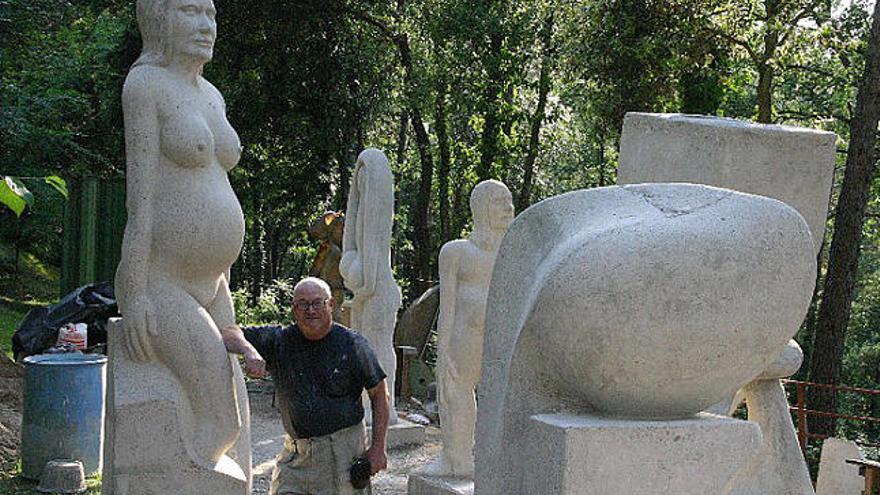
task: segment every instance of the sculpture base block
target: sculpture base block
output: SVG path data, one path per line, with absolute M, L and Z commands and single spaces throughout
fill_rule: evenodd
M 691 419 L 664 421 L 639 421 L 559 414 L 532 415 L 526 435 L 528 449 L 521 454 L 530 460 L 523 475 L 523 492 L 547 495 L 628 495 L 636 493 L 646 495 L 724 495 L 728 482 L 759 446 L 761 439 L 760 429 L 756 423 L 706 414 L 702 414 Z
M 438 477 L 419 473 L 414 473 L 409 475 L 407 485 L 408 495 L 473 495 L 474 491 L 474 485 L 473 480 Z
M 420 445 L 425 443 L 425 427 L 399 418 L 397 422 L 388 428 L 386 439 L 386 449 L 392 449 L 410 445 Z M 368 426 L 368 438 L 372 438 L 372 428 Z
M 109 339 L 107 404 L 102 491 L 103 495 L 151 495 L 161 493 L 184 495 L 249 495 L 250 489 L 247 473 L 237 461 L 224 455 L 212 470 L 196 464 L 186 450 L 178 410 L 182 407 L 188 411 L 188 402 L 177 382 L 168 370 L 158 363 L 136 363 L 129 360 L 122 349 L 114 344 L 113 333 L 121 330 L 119 320 L 111 320 L 108 335 Z M 244 468 L 250 470 L 249 454 Z

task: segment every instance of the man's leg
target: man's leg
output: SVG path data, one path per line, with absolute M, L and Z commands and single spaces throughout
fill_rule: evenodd
M 304 440 L 292 441 L 288 438 L 281 453 L 276 457 L 276 465 L 273 471 L 269 495 L 308 495 L 312 493 L 313 480 L 315 476 L 320 476 L 320 467 L 313 456 L 311 442 Z
M 336 481 L 337 485 L 337 495 L 371 495 L 371 489 L 369 485 L 365 489 L 359 490 L 354 489 L 350 481 L 350 469 L 354 459 L 363 456 L 366 450 L 367 440 L 367 432 L 363 422 L 359 424 L 334 433 L 333 445 Z

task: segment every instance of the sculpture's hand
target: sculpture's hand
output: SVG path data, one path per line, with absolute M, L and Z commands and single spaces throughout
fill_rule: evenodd
M 255 350 L 252 350 L 244 353 L 245 370 L 248 375 L 255 378 L 262 378 L 266 376 L 266 363 L 262 356 Z
M 371 446 L 368 450 L 366 456 L 371 465 L 371 475 L 375 474 L 387 467 L 387 455 L 384 448 L 374 448 Z
M 137 362 L 148 362 L 156 359 L 150 339 L 158 334 L 156 314 L 152 302 L 145 296 L 134 297 L 124 316 L 123 322 L 125 337 L 125 346 L 126 352 L 131 360 Z

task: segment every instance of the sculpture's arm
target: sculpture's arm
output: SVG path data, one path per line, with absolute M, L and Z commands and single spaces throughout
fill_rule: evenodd
M 147 293 L 151 248 L 154 182 L 158 170 L 159 154 L 159 127 L 156 100 L 152 88 L 154 84 L 150 77 L 152 68 L 145 66 L 133 69 L 127 77 L 122 94 L 126 146 L 127 204 L 128 217 L 123 241 L 121 261 L 116 276 L 115 283 L 120 311 L 124 318 L 125 346 L 131 359 L 138 361 L 146 361 L 154 358 L 150 343 L 149 336 L 156 333 L 155 313 Z
M 437 333 L 438 337 L 438 352 L 446 354 L 450 352 L 449 346 L 452 332 L 454 332 L 456 295 L 458 290 L 458 281 L 459 259 L 467 241 L 463 240 L 456 240 L 446 243 L 441 249 L 438 260 L 440 285 L 439 292 L 439 312 Z M 455 375 L 454 363 L 443 357 L 444 369 L 440 372 Z

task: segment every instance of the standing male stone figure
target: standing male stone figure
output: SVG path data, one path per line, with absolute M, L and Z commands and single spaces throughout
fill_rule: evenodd
M 474 221 L 474 228 L 469 238 L 450 241 L 442 247 L 439 257 L 440 292 L 440 310 L 438 326 L 438 351 L 437 372 L 442 436 L 444 448 L 438 461 L 427 470 L 435 475 L 469 478 L 473 476 L 474 466 L 473 454 L 476 407 L 474 391 L 481 372 L 484 321 L 490 280 L 498 248 L 514 214 L 511 193 L 503 183 L 492 179 L 478 183 L 471 194 L 470 205 Z

